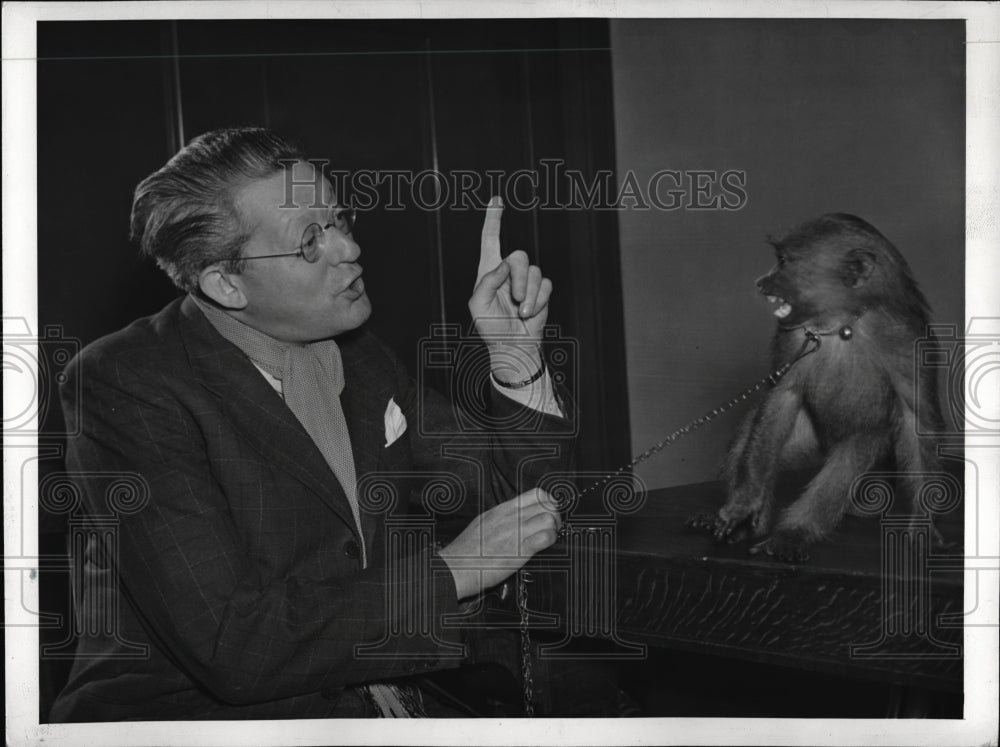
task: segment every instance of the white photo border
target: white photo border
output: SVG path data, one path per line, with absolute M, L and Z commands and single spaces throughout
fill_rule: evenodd
M 1000 442 L 968 444 L 967 492 L 981 489 L 978 518 L 966 512 L 966 548 L 977 548 L 978 571 L 970 567 L 965 576 L 966 611 L 986 610 L 992 625 L 965 628 L 965 719 L 958 720 L 748 719 L 697 718 L 456 720 L 309 720 L 237 722 L 156 722 L 101 724 L 39 724 L 38 628 L 22 604 L 38 609 L 38 581 L 27 572 L 38 551 L 36 440 L 29 437 L 4 444 L 4 566 L 6 665 L 6 736 L 9 744 L 179 745 L 444 744 L 775 744 L 956 745 L 997 743 L 998 655 L 997 611 L 1000 547 L 997 487 L 1000 483 Z M 596 17 L 965 19 L 967 32 L 966 319 L 1000 316 L 996 282 L 1000 271 L 1000 4 L 975 2 L 745 1 L 703 3 L 642 0 L 495 0 L 487 4 L 441 0 L 332 0 L 325 2 L 207 2 L 5 3 L 3 9 L 3 316 L 24 318 L 32 330 L 37 330 L 36 22 L 50 20 L 132 20 L 241 18 L 411 18 Z M 23 383 L 5 373 L 4 404 L 24 400 Z M 1000 402 L 984 402 L 987 412 L 1000 413 Z

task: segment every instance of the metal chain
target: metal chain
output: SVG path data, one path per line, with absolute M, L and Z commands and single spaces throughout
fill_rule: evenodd
M 804 342 L 795 357 L 720 406 L 680 427 L 627 463 L 577 493 L 577 499 L 601 487 L 611 480 L 648 459 L 678 439 L 698 429 L 707 423 L 745 401 L 766 385 L 775 386 L 800 359 L 818 350 L 821 344 L 820 335 L 831 333 L 806 330 Z M 522 569 L 518 571 L 517 588 L 517 603 L 520 615 L 521 661 L 524 716 L 530 718 L 534 716 L 531 646 L 527 601 L 527 584 L 531 582 L 531 573 Z M 558 532 L 558 537 L 564 537 L 572 531 L 592 531 L 587 527 L 575 528 L 565 521 Z
M 793 359 L 755 383 L 720 406 L 680 427 L 615 471 L 607 474 L 578 493 L 577 497 L 581 497 L 603 486 L 609 481 L 645 461 L 678 439 L 694 431 L 743 402 L 756 393 L 765 385 L 775 386 L 800 359 L 820 348 L 820 338 L 808 331 L 801 348 Z M 567 534 L 571 528 L 567 523 L 560 530 L 561 535 Z
M 530 581 L 530 573 L 520 569 L 517 580 L 517 600 L 520 616 L 521 658 L 524 716 L 530 718 L 534 716 L 531 644 L 527 600 L 527 585 Z

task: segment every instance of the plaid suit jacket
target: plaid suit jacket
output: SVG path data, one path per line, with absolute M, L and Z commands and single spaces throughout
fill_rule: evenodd
M 440 615 L 458 611 L 453 580 L 428 548 L 408 548 L 389 573 L 384 514 L 363 512 L 362 526 L 370 557 L 369 568 L 361 569 L 356 529 L 347 499 L 319 450 L 283 401 L 241 351 L 219 335 L 189 297 L 86 348 L 68 368 L 62 403 L 74 436 L 67 446 L 67 465 L 91 517 L 108 517 L 107 474 L 134 473 L 148 488 L 148 498 L 139 508 L 113 515 L 111 532 L 95 533 L 77 558 L 76 610 L 82 634 L 68 684 L 53 706 L 51 721 L 82 721 L 363 716 L 367 707 L 349 686 L 460 665 L 462 631 L 440 626 Z M 339 338 L 347 380 L 342 396 L 359 482 L 368 474 L 440 468 L 460 476 L 471 498 L 468 514 L 510 497 L 543 471 L 567 466 L 567 422 L 537 413 L 522 421 L 523 439 L 468 447 L 464 459 L 442 461 L 441 445 L 462 440 L 450 405 L 437 397 L 420 397 L 397 361 L 372 335 L 362 331 Z M 391 397 L 401 406 L 410 426 L 402 438 L 386 447 L 383 415 Z M 562 434 L 559 455 L 536 459 L 520 485 L 517 464 L 543 447 L 538 431 Z M 399 636 L 401 614 L 427 615 L 430 611 L 432 635 Z M 454 435 L 441 440 L 420 438 L 415 425 L 421 416 L 434 432 L 450 429 Z M 356 656 L 355 644 L 380 644 L 376 658 Z M 520 407 L 500 394 L 492 405 L 509 415 Z

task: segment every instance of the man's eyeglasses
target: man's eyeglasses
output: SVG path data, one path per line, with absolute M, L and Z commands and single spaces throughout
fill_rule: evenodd
M 322 238 L 327 229 L 333 228 L 345 236 L 351 236 L 356 222 L 357 212 L 354 207 L 339 206 L 332 209 L 330 221 L 322 226 L 318 223 L 311 223 L 304 231 L 297 251 L 274 254 L 246 256 L 240 257 L 239 261 L 245 260 L 266 259 L 291 256 L 298 256 L 313 264 L 320 258 Z

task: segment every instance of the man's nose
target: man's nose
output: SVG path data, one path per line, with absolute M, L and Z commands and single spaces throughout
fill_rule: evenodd
M 329 238 L 324 248 L 327 260 L 332 264 L 336 265 L 342 262 L 355 262 L 359 259 L 361 251 L 359 246 L 354 240 L 352 235 L 343 233 L 334 229 L 332 229 L 327 232 Z

